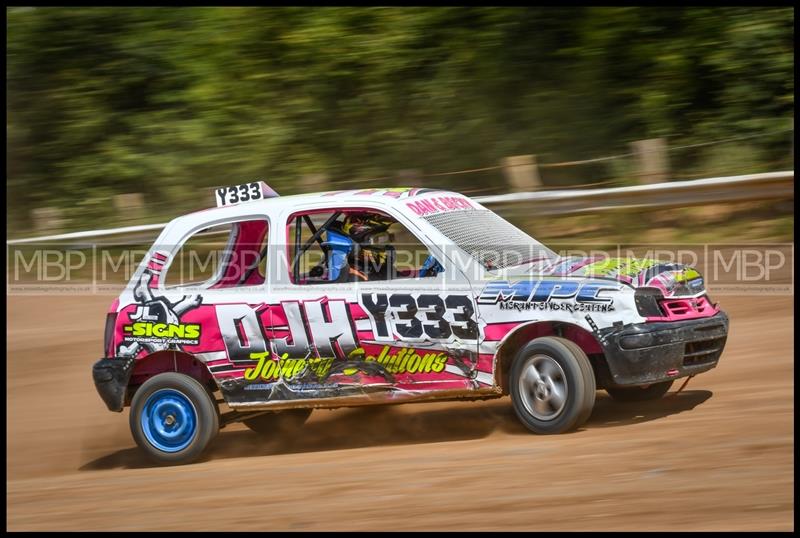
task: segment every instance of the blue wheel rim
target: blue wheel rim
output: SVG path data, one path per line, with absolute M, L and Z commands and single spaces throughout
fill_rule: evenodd
M 197 413 L 193 404 L 185 395 L 175 389 L 162 389 L 155 392 L 148 397 L 142 410 L 140 419 L 142 430 L 148 442 L 157 449 L 166 452 L 172 453 L 181 451 L 191 444 L 197 433 Z

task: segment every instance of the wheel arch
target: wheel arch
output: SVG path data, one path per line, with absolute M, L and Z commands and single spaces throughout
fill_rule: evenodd
M 593 333 L 576 324 L 559 321 L 537 321 L 522 324 L 511 331 L 502 339 L 495 353 L 495 383 L 502 388 L 502 394 L 509 394 L 509 374 L 512 362 L 518 350 L 526 343 L 537 338 L 547 336 L 560 336 L 578 345 L 588 355 L 596 380 L 605 365 L 605 358 L 600 344 Z
M 206 364 L 190 353 L 183 351 L 167 350 L 165 351 L 158 351 L 136 360 L 131 374 L 126 393 L 126 405 L 129 405 L 136 388 L 155 375 L 166 372 L 175 372 L 184 374 L 198 381 L 212 393 L 218 389 L 216 382 Z

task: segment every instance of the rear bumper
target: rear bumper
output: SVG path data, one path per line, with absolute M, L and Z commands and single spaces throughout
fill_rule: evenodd
M 679 378 L 704 372 L 716 367 L 726 342 L 729 324 L 728 316 L 722 310 L 712 317 L 674 322 L 645 323 L 605 329 L 600 334 L 607 365 L 607 371 L 598 372 L 598 381 L 601 386 L 614 387 L 650 384 Z
M 126 390 L 133 370 L 134 358 L 103 358 L 96 362 L 92 368 L 92 373 L 95 386 L 100 396 L 110 411 L 121 412 L 124 406 Z

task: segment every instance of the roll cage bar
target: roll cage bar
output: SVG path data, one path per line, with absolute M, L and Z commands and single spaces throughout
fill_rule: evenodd
M 292 264 L 292 276 L 295 283 L 299 282 L 299 261 L 301 257 L 311 246 L 316 241 L 324 253 L 326 263 L 328 258 L 328 248 L 321 239 L 322 235 L 343 212 L 336 210 L 322 225 L 319 229 L 315 229 L 313 223 L 307 214 L 295 217 L 295 246 L 299 245 L 301 240 L 301 224 L 304 219 L 313 235 L 296 251 Z

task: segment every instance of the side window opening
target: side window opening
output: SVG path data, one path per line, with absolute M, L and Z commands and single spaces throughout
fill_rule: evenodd
M 425 245 L 393 217 L 376 210 L 342 209 L 323 212 L 297 213 L 291 216 L 288 222 L 288 231 L 290 262 L 289 272 L 292 282 L 300 284 L 392 280 L 410 278 L 433 277 L 443 269 Z
M 269 223 L 265 220 L 248 220 L 219 225 L 200 230 L 187 239 L 175 255 L 165 277 L 164 284 L 166 288 L 183 287 L 199 287 L 207 289 L 221 289 L 259 285 L 265 283 Z

